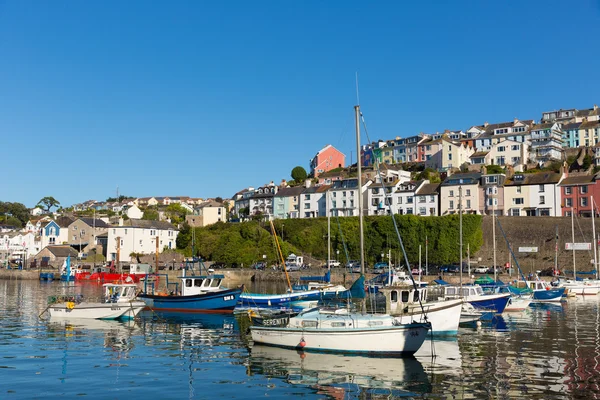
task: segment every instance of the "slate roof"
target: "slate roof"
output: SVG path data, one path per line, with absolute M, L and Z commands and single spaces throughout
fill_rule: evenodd
M 55 221 L 55 222 L 58 226 L 62 228 L 66 228 L 75 221 L 75 218 L 67 216 L 59 216 Z
M 110 227 L 107 223 L 100 219 L 96 218 L 94 223 L 94 218 L 89 218 L 85 217 L 83 218 L 78 218 L 82 221 L 91 227 L 102 228 L 106 228 Z
M 47 246 L 46 248 L 56 257 L 68 257 L 69 255 L 73 257 L 77 257 L 78 255 L 78 251 L 73 248 L 67 245 L 59 245 L 55 246 Z
M 417 195 L 430 195 L 439 194 L 439 190 L 440 184 L 438 183 L 431 183 L 427 184 L 424 184 L 421 189 L 416 192 Z
M 480 151 L 482 152 L 477 152 L 472 154 L 470 157 L 470 158 L 485 157 L 488 153 L 489 155 L 489 151 Z
M 477 172 L 478 173 L 474 172 L 470 173 L 464 173 L 454 174 L 445 179 L 441 184 L 441 186 L 456 186 L 461 184 L 460 181 L 462 178 L 464 184 L 473 184 L 478 183 L 480 179 L 482 174 Z
M 578 130 L 581 124 L 582 123 L 570 123 L 566 124 L 563 124 L 563 129 L 564 131 L 569 130 Z
M 594 180 L 594 175 L 582 175 L 578 176 L 570 176 L 562 180 L 559 186 L 579 185 L 580 184 L 589 184 L 593 182 Z
M 177 228 L 170 223 L 165 221 L 142 220 L 140 219 L 130 219 L 124 222 L 124 227 L 130 226 L 134 228 L 155 229 L 170 230 L 176 230 Z
M 505 181 L 505 186 L 537 185 L 544 184 L 558 183 L 560 181 L 561 175 L 560 173 L 550 172 L 537 172 L 539 173 L 521 174 L 516 174 L 509 180 Z M 515 179 L 519 176 L 523 176 L 523 180 Z
M 289 197 L 298 196 L 304 191 L 305 187 L 301 186 L 294 186 L 296 187 L 291 187 L 280 189 L 275 196 L 276 197 Z

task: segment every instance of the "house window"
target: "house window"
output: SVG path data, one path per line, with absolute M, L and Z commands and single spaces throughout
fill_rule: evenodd
M 419 214 L 422 215 L 426 215 L 426 208 L 424 207 L 420 207 L 419 210 Z
M 505 147 L 503 146 L 498 146 L 497 149 L 498 152 L 503 152 L 505 151 Z
M 471 208 L 471 200 L 466 200 L 466 208 L 469 209 Z
M 333 193 L 333 197 L 336 197 L 336 193 L 335 190 Z
M 521 205 L 524 204 L 524 199 L 522 198 L 513 198 L 513 204 L 517 205 Z
M 310 207 L 310 203 L 305 203 L 304 205 L 304 209 L 309 209 Z
M 582 207 L 587 207 L 588 203 L 588 201 L 587 197 L 583 197 L 580 199 L 580 203 Z
M 511 215 L 514 216 L 520 216 L 520 209 L 512 209 L 511 211 Z
M 125 229 L 124 232 L 125 235 L 127 235 L 127 229 Z M 83 233 L 82 232 L 82 234 L 83 234 Z
M 496 198 L 489 198 L 487 199 L 488 201 L 488 206 L 497 206 L 498 204 L 498 199 Z
M 344 191 L 343 193 L 342 191 L 342 196 L 345 197 L 346 197 L 346 191 Z
M 414 209 L 410 208 L 406 210 L 406 214 L 411 215 L 413 214 L 413 210 Z
M 520 145 L 512 145 L 511 148 L 512 151 L 518 151 L 520 149 Z
M 350 197 L 353 197 L 354 195 L 354 191 L 350 191 Z
M 572 207 L 572 200 L 571 198 L 567 198 L 566 200 L 565 198 L 565 207 Z
M 373 194 L 377 194 L 379 193 L 379 189 L 377 188 L 373 188 L 372 191 Z
M 430 197 L 430 202 L 435 202 L 436 200 L 435 201 L 435 197 L 436 196 L 432 195 Z
M 585 186 L 581 186 L 580 189 L 580 193 L 583 194 L 587 194 L 588 192 L 588 187 L 587 185 Z
M 520 194 L 522 190 L 521 186 L 517 186 L 516 191 L 516 193 Z
M 409 204 L 412 204 L 413 202 L 413 197 L 407 197 L 407 202 L 405 203 Z
M 426 196 L 419 196 L 419 203 L 425 203 L 426 201 Z
M 449 201 L 449 209 L 454 209 L 454 201 L 450 200 L 452 201 Z
M 539 190 L 537 190 L 541 193 L 545 192 L 545 186 L 543 185 L 539 185 Z
M 452 159 L 452 153 L 449 153 L 448 156 L 448 160 L 451 161 Z
M 540 196 L 539 199 L 539 204 L 541 205 L 545 204 L 545 196 Z
M 398 197 L 398 204 L 402 204 L 402 197 Z
M 466 192 L 466 196 L 470 196 L 471 194 L 470 189 L 467 189 Z
M 449 197 L 454 197 L 454 193 L 453 190 L 450 190 L 449 193 Z

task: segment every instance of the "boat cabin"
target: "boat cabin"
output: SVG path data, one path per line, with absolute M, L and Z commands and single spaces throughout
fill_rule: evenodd
M 403 285 L 401 286 L 392 286 L 381 288 L 380 292 L 384 294 L 386 302 L 386 314 L 397 315 L 408 312 L 407 306 L 419 305 L 419 300 L 423 303 L 426 302 L 427 294 L 427 288 L 420 288 L 416 289 L 412 286 Z
M 144 275 L 153 273 L 153 269 L 151 265 L 149 264 L 144 264 L 140 263 L 138 264 L 131 264 L 129 273 L 132 274 L 139 274 Z
M 105 302 L 110 303 L 128 303 L 133 300 L 137 297 L 137 293 L 138 287 L 134 284 L 128 284 L 108 283 L 103 285 L 104 289 L 104 296 Z
M 207 276 L 203 275 L 201 276 L 185 276 L 181 278 L 181 295 L 184 296 L 197 295 L 209 292 L 221 290 L 221 283 L 224 278 L 224 275 L 211 275 Z
M 466 298 L 478 296 L 484 296 L 483 288 L 478 285 L 473 285 L 471 286 L 465 286 L 461 287 L 453 286 L 448 286 L 444 287 L 445 294 L 445 298 L 459 298 L 461 297 Z

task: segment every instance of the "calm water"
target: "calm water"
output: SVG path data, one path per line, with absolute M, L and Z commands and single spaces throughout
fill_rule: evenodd
M 522 313 L 506 315 L 478 329 L 462 328 L 456 340 L 427 342 L 415 359 L 382 359 L 308 353 L 258 346 L 248 349 L 246 339 L 247 321 L 233 316 L 196 316 L 156 318 L 150 315 L 129 323 L 109 321 L 72 321 L 39 319 L 38 314 L 45 309 L 47 296 L 70 290 L 59 283 L 44 283 L 33 281 L 0 281 L 0 399 L 67 398 L 114 399 L 160 398 L 164 399 L 239 398 L 288 398 L 292 396 L 311 398 L 359 399 L 418 398 L 531 398 L 535 399 L 600 398 L 600 322 L 598 312 L 599 298 L 570 300 L 567 304 L 538 306 Z M 86 284 L 73 288 L 84 294 L 98 294 L 98 286 Z M 433 345 L 437 358 L 430 357 Z

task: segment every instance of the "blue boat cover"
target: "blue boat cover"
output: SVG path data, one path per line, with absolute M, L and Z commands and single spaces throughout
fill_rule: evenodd
M 364 275 L 361 275 L 353 284 L 350 289 L 351 296 L 354 298 L 364 298 L 366 297 L 365 288 L 365 280 Z
M 433 282 L 439 285 L 449 285 L 451 284 L 446 281 L 441 279 L 435 279 L 437 280 L 433 280 Z
M 323 282 L 330 283 L 330 278 L 331 274 L 329 270 L 324 274 L 326 275 L 322 276 L 302 276 L 300 277 L 300 281 Z

